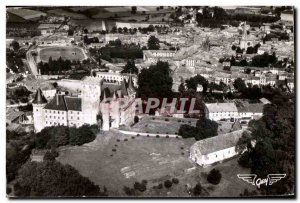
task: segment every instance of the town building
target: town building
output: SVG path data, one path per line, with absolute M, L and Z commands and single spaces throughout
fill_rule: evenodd
M 208 119 L 216 121 L 225 120 L 229 120 L 234 121 L 239 118 L 238 111 L 238 110 L 235 104 L 236 103 L 208 103 L 206 104 L 205 105 L 205 117 Z

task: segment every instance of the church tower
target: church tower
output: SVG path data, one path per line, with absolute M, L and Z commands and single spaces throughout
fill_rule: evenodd
M 45 126 L 45 121 L 44 108 L 47 103 L 47 101 L 42 92 L 40 88 L 38 88 L 35 97 L 32 103 L 33 107 L 33 111 L 34 127 L 34 131 L 37 133 L 41 131 Z

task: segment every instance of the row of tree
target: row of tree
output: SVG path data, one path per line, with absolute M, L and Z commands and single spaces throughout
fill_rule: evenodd
M 54 74 L 59 75 L 69 70 L 71 70 L 71 61 L 67 59 L 65 60 L 61 59 L 63 58 L 61 57 L 60 56 L 58 60 L 53 60 L 51 56 L 50 56 L 47 64 L 42 61 L 40 61 L 37 66 L 38 70 L 40 71 L 42 75 L 50 74 Z

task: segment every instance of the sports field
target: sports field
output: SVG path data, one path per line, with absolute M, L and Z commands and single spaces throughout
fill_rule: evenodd
M 39 51 L 40 60 L 44 62 L 48 62 L 48 61 L 51 56 L 53 60 L 57 60 L 60 56 L 65 60 L 68 59 L 72 61 L 75 60 L 81 60 L 85 59 L 85 55 L 83 52 L 83 50 L 77 47 L 46 47 L 48 48 L 44 48 Z

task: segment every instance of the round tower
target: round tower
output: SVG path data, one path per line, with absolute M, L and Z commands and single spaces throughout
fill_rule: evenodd
M 38 88 L 34 99 L 32 103 L 33 107 L 33 113 L 34 125 L 34 129 L 36 133 L 41 131 L 45 126 L 45 121 L 44 108 L 47 103 L 47 101 L 42 92 L 40 88 Z

